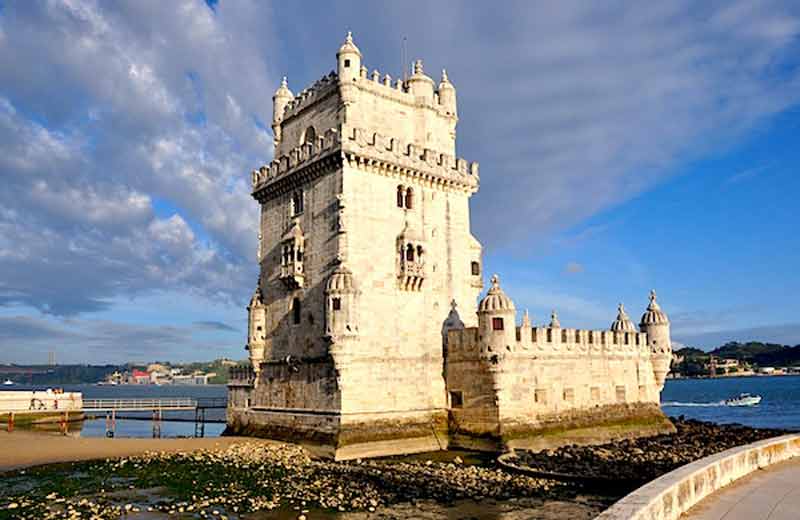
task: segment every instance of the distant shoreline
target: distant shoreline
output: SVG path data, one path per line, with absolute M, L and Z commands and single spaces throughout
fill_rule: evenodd
M 710 376 L 679 376 L 681 377 L 668 376 L 666 380 L 684 380 L 707 379 L 718 379 L 741 378 L 758 378 L 781 377 L 800 377 L 800 374 L 762 374 L 753 373 L 749 374 L 730 374 Z

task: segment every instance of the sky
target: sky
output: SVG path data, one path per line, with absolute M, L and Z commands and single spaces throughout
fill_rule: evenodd
M 733 339 L 800 344 L 798 203 L 800 189 L 800 4 L 791 1 L 627 2 L 321 2 L 205 1 L 0 0 L 0 363 L 45 363 L 51 350 L 59 363 L 109 363 L 246 358 L 246 306 L 256 281 L 257 204 L 249 195 L 249 171 L 272 160 L 271 97 L 285 74 L 294 93 L 335 68 L 335 52 L 350 29 L 368 67 L 398 77 L 402 68 L 401 43 L 405 37 L 409 60 L 420 58 L 435 81 L 444 66 L 458 93 L 458 155 L 481 163 L 481 189 L 471 202 L 473 232 L 484 245 L 484 273 L 499 273 L 505 292 L 540 325 L 554 308 L 565 327 L 608 328 L 621 301 L 635 320 L 644 310 L 651 287 L 670 318 L 675 342 L 707 349 Z

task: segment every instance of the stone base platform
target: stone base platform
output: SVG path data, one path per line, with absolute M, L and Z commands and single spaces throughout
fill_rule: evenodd
M 339 460 L 408 454 L 444 450 L 448 448 L 447 422 L 447 412 L 443 410 L 350 414 L 322 411 L 260 409 L 228 409 L 228 425 L 223 435 L 243 435 L 285 441 L 303 445 L 315 456 Z
M 604 443 L 615 440 L 674 433 L 675 428 L 658 406 L 650 404 L 633 405 L 612 405 L 556 417 L 550 417 L 535 424 L 505 424 L 500 427 L 500 434 L 486 434 L 476 435 L 457 429 L 445 410 L 346 414 L 328 411 L 288 410 L 257 408 L 228 410 L 228 426 L 223 435 L 242 435 L 286 441 L 303 445 L 314 455 L 339 460 L 409 454 L 445 450 L 451 448 L 500 453 L 517 448 L 537 451 L 572 444 L 587 445 Z

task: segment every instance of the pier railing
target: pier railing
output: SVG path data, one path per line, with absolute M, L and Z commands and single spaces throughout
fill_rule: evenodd
M 83 399 L 83 411 L 156 411 L 179 410 L 195 410 L 198 406 L 198 400 L 191 398 L 173 398 L 151 399 L 126 398 L 124 399 Z

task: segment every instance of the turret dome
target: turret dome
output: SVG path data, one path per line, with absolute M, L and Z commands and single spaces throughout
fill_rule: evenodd
M 441 92 L 444 88 L 444 90 L 454 90 L 455 88 L 449 80 L 446 69 L 443 69 L 442 72 L 441 80 L 437 89 Z
M 488 291 L 486 296 L 480 301 L 478 311 L 480 313 L 491 312 L 514 311 L 515 309 L 514 305 L 510 298 L 503 292 L 499 285 L 499 278 L 496 274 L 491 277 L 492 286 Z
M 624 308 L 624 306 L 621 302 L 618 307 L 618 314 L 616 320 L 612 324 L 610 330 L 616 332 L 636 332 L 635 326 L 628 316 Z
M 328 278 L 325 291 L 329 294 L 334 293 L 344 293 L 355 292 L 356 289 L 352 272 L 343 265 L 339 265 Z
M 348 31 L 345 41 L 341 46 L 337 53 L 337 57 L 345 54 L 355 54 L 362 58 L 362 55 L 357 46 L 353 43 L 352 32 Z
M 248 309 L 251 309 L 259 306 L 263 306 L 263 299 L 260 287 L 256 287 L 256 288 L 252 297 L 249 304 Z
M 650 303 L 647 308 L 641 319 L 641 325 L 644 326 L 664 324 L 670 324 L 667 315 L 662 310 L 656 300 L 656 291 L 652 290 L 650 294 Z
M 274 98 L 285 98 L 292 99 L 294 96 L 288 87 L 287 77 L 285 75 L 282 79 L 281 83 L 274 95 Z
M 551 314 L 551 321 L 549 327 L 552 328 L 559 328 L 561 327 L 559 319 L 557 314 L 555 310 L 553 310 Z

